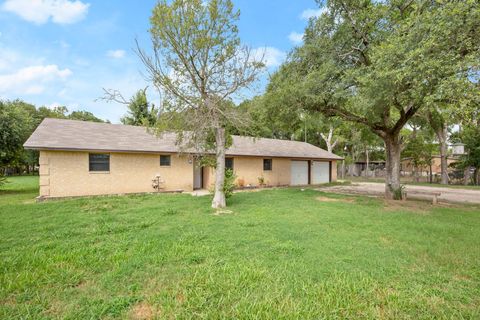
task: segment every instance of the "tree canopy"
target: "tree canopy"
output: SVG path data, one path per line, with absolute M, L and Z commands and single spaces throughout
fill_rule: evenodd
M 317 19 L 311 19 L 305 33 L 304 45 L 296 49 L 288 60 L 272 78 L 267 94 L 280 101 L 282 105 L 296 106 L 363 125 L 367 127 L 385 142 L 387 157 L 387 172 L 386 195 L 392 197 L 400 188 L 399 172 L 400 174 L 401 131 L 405 125 L 418 111 L 436 104 L 445 103 L 456 104 L 477 92 L 478 88 L 473 78 L 477 76 L 479 71 L 480 7 L 477 1 L 410 1 L 330 0 L 325 2 L 325 13 Z M 321 7 L 325 1 L 317 1 Z

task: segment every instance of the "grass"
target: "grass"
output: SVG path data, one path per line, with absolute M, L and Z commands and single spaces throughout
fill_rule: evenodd
M 332 195 L 310 189 L 282 189 L 236 194 L 228 203 L 232 213 L 218 216 L 209 208 L 210 198 L 185 195 L 147 195 L 89 198 L 35 203 L 36 177 L 13 178 L 5 191 L 0 191 L 0 319 L 31 319 L 196 318 L 209 319 L 232 318 L 269 319 L 479 319 L 480 312 L 480 208 L 463 206 L 433 207 L 425 202 L 389 203 L 378 199 Z

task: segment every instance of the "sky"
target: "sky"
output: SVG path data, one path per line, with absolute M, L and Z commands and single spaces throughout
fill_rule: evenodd
M 0 99 L 20 99 L 38 106 L 43 105 L 52 108 L 63 104 L 70 110 L 88 110 L 98 117 L 116 123 L 126 111 L 125 105 L 96 100 L 103 94 L 102 88 L 119 90 L 125 97 L 129 97 L 139 89 L 148 85 L 142 73 L 144 69 L 133 49 L 137 38 L 142 47 L 150 48 L 149 27 L 149 18 L 156 1 L 150 0 L 0 0 Z M 282 63 L 291 49 L 302 43 L 302 35 L 310 17 L 318 16 L 321 12 L 314 0 L 234 0 L 234 4 L 241 12 L 239 25 L 241 41 L 254 50 L 264 50 L 267 68 L 259 83 L 259 89 L 248 94 L 253 96 L 262 92 L 269 75 Z

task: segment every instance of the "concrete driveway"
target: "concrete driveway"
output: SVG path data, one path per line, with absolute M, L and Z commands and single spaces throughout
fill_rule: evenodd
M 442 194 L 438 197 L 438 201 L 460 203 L 480 204 L 480 190 L 475 190 L 455 188 L 408 185 L 406 185 L 407 198 L 431 199 L 431 196 L 417 195 L 415 194 L 409 195 L 409 192 L 436 192 Z M 385 184 L 382 183 L 358 182 L 350 185 L 344 185 L 327 187 L 320 189 L 323 191 L 336 193 L 355 194 L 365 195 L 384 196 Z

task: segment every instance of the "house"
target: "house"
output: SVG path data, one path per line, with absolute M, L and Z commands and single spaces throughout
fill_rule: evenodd
M 176 133 L 166 133 L 159 136 L 150 133 L 142 127 L 58 119 L 45 119 L 26 142 L 23 147 L 40 151 L 40 198 L 135 193 L 162 191 L 191 191 L 195 189 L 209 189 L 214 183 L 214 168 L 200 166 L 197 154 L 192 150 L 181 150 L 176 143 Z M 233 136 L 233 143 L 226 153 L 226 166 L 233 169 L 237 177 L 237 184 L 258 186 L 263 178 L 265 185 L 274 186 L 320 184 L 336 180 L 336 161 L 342 158 L 310 144 L 302 142 L 237 136 Z
M 353 176 L 367 176 L 367 170 L 368 172 L 368 176 L 371 177 L 380 176 L 384 176 L 383 172 L 385 168 L 385 161 L 381 160 L 379 161 L 375 160 L 371 160 L 368 164 L 368 171 L 367 169 L 367 161 L 356 161 L 352 164 L 348 164 L 347 171 L 348 175 Z
M 441 157 L 438 155 L 433 155 L 432 158 L 431 165 L 423 165 L 416 168 L 418 176 L 430 176 L 430 170 L 432 175 L 441 175 Z M 402 175 L 413 175 L 414 171 L 414 164 L 412 158 L 408 157 L 401 160 L 401 171 Z M 448 167 L 459 160 L 457 156 L 447 156 L 447 161 Z

